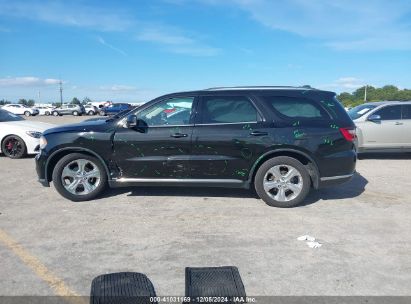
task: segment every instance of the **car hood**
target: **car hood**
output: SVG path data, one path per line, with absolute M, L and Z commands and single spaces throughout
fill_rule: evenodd
M 29 121 L 27 120 L 24 120 L 20 121 L 15 121 L 5 122 L 1 123 L 4 124 L 14 128 L 18 128 L 23 129 L 27 131 L 34 131 L 43 132 L 48 129 L 55 127 L 55 126 L 56 125 L 42 122 Z
M 84 132 L 95 131 L 99 131 L 105 128 L 108 124 L 105 120 L 94 120 L 92 121 L 84 121 L 80 123 L 64 125 L 52 128 L 53 129 L 49 129 L 43 134 L 45 135 L 54 133 L 69 132 Z

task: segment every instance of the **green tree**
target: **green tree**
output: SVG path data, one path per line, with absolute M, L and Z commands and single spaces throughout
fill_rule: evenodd
M 411 100 L 411 89 L 405 89 L 399 90 L 396 86 L 390 85 L 386 85 L 380 88 L 376 88 L 372 86 L 367 86 L 367 102 L 380 101 L 389 100 L 387 101 L 400 100 L 404 101 L 407 100 Z M 364 103 L 365 86 L 363 86 L 351 93 L 345 92 L 339 94 L 338 99 L 346 106 L 350 107 L 358 105 Z
M 80 105 L 81 104 L 80 100 L 76 97 L 74 97 L 71 102 L 71 104 L 75 104 Z
M 91 103 L 92 101 L 90 98 L 86 97 L 84 97 L 82 103 L 84 105 Z
M 35 101 L 32 99 L 30 99 L 28 100 L 26 105 L 30 107 L 33 107 L 35 105 Z
M 25 99 L 19 99 L 18 103 L 23 105 L 27 105 L 27 100 Z
M 3 99 L 1 100 L 0 101 L 0 106 L 7 105 L 5 104 L 10 104 L 11 102 L 7 100 Z

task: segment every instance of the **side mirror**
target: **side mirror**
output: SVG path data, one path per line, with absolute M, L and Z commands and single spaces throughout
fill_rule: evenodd
M 129 115 L 128 117 L 127 115 L 126 126 L 128 128 L 135 128 L 137 125 L 137 116 L 135 115 Z
M 381 121 L 381 117 L 380 115 L 372 114 L 374 115 L 370 115 L 367 120 L 374 122 L 378 122 Z
M 148 127 L 147 123 L 143 120 L 139 119 L 137 119 L 137 116 L 133 114 L 127 116 L 126 124 L 125 127 L 132 129 L 133 129 L 139 132 L 144 133 L 146 132 Z

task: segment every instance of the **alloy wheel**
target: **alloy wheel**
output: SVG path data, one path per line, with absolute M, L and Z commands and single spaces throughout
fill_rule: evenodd
M 264 190 L 270 197 L 279 202 L 286 202 L 292 200 L 298 196 L 301 192 L 303 188 L 303 180 L 301 174 L 297 169 L 292 166 L 288 165 L 277 165 L 270 168 L 266 173 L 263 180 L 263 184 Z
M 65 166 L 61 174 L 61 180 L 64 187 L 67 191 L 73 194 L 78 195 L 86 195 L 94 191 L 99 185 L 101 181 L 101 173 L 99 169 L 95 163 L 89 160 L 85 159 L 79 159 L 72 161 Z

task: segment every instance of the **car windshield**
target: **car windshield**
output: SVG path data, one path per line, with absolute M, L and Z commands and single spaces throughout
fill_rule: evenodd
M 0 122 L 20 121 L 24 120 L 23 118 L 19 116 L 9 112 L 5 110 L 0 110 Z
M 353 108 L 348 111 L 348 114 L 352 120 L 358 119 L 373 109 L 376 108 L 376 105 L 364 104 L 362 105 L 360 105 Z

